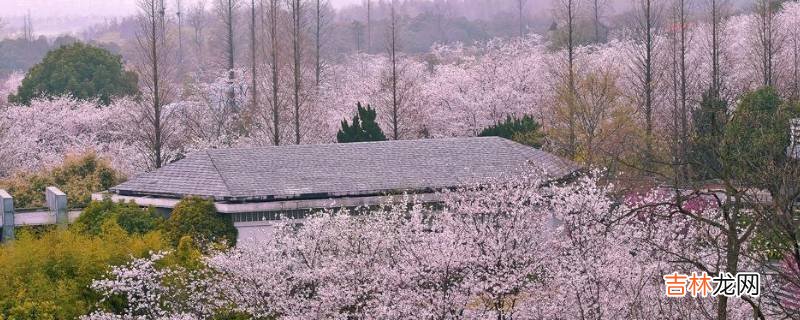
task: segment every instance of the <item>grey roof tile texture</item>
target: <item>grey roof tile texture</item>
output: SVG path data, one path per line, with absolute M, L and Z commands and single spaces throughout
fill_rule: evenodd
M 314 145 L 300 145 L 238 149 L 214 149 L 198 152 L 153 172 L 141 174 L 111 189 L 114 193 L 145 196 L 180 197 L 192 195 L 212 197 L 220 201 L 265 201 L 312 197 L 370 195 L 406 191 L 418 191 L 462 186 L 509 174 L 519 174 L 537 167 L 550 178 L 560 178 L 578 170 L 578 165 L 549 153 L 497 137 L 456 138 Z

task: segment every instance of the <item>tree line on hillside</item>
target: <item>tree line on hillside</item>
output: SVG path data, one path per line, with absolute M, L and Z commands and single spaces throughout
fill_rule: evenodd
M 246 48 L 228 45 L 210 79 L 193 72 L 186 80 L 176 75 L 176 31 L 158 7 L 152 7 L 141 27 L 138 55 L 130 64 L 139 76 L 140 98 L 118 102 L 125 105 L 124 119 L 113 133 L 124 133 L 125 144 L 137 149 L 149 169 L 160 166 L 198 148 L 215 147 L 299 143 L 334 142 L 341 121 L 356 114 L 356 102 L 370 104 L 376 111 L 376 121 L 389 139 L 479 135 L 481 131 L 511 116 L 520 119 L 526 115 L 535 118 L 548 137 L 541 142 L 544 148 L 591 165 L 600 165 L 617 171 L 630 166 L 662 172 L 673 159 L 679 159 L 685 181 L 690 144 L 694 128 L 693 115 L 704 96 L 711 96 L 733 109 L 739 97 L 768 83 L 784 98 L 792 102 L 798 94 L 797 35 L 789 27 L 798 14 L 795 1 L 780 5 L 770 0 L 770 10 L 728 17 L 724 1 L 709 12 L 695 6 L 693 16 L 681 16 L 681 6 L 652 5 L 639 7 L 633 20 L 652 24 L 652 28 L 630 28 L 613 36 L 609 43 L 586 45 L 577 40 L 586 36 L 576 24 L 591 20 L 585 2 L 567 2 L 558 12 L 559 23 L 545 37 L 534 35 L 471 46 L 458 45 L 437 47 L 425 59 L 400 53 L 384 55 L 363 54 L 351 56 L 338 63 L 323 63 L 317 83 L 317 63 L 313 38 L 302 34 L 296 50 L 292 39 L 255 37 L 256 53 L 267 51 L 246 68 L 234 54 Z M 272 12 L 286 18 L 286 8 L 256 7 L 256 19 Z M 100 145 L 118 140 L 112 133 L 91 139 Z M 10 108 L 8 115 L 33 113 L 32 109 Z M 10 120 L 3 130 L 14 133 L 16 125 Z M 705 12 L 711 13 L 716 24 L 705 23 Z M 6 134 L 4 139 L 19 139 L 19 135 Z M 402 47 L 402 38 L 396 38 L 396 48 Z M 37 144 L 54 143 L 37 139 Z M 772 41 L 761 36 L 772 35 Z

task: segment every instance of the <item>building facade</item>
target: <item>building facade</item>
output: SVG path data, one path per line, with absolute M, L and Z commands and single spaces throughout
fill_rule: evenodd
M 532 172 L 544 175 L 549 179 L 558 179 L 571 175 L 579 169 L 577 165 L 549 153 L 498 137 L 482 137 L 392 141 L 338 144 L 277 146 L 240 149 L 215 149 L 198 152 L 155 171 L 139 175 L 103 193 L 93 195 L 97 199 L 109 196 L 114 200 L 133 201 L 142 206 L 152 206 L 167 214 L 185 196 L 198 196 L 214 200 L 218 212 L 230 215 L 241 234 L 240 239 L 261 232 L 280 219 L 301 219 L 315 210 L 334 208 L 372 206 L 385 204 L 400 195 L 413 194 L 420 200 L 427 203 L 440 202 L 438 191 L 479 183 L 506 175 L 517 175 Z

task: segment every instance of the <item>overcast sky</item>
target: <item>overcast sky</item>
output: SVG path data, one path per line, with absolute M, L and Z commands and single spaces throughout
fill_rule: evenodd
M 60 16 L 81 16 L 94 15 L 111 16 L 128 15 L 135 12 L 137 0 L 0 0 L 0 16 L 18 16 L 30 11 L 33 16 L 45 17 Z M 361 0 L 330 0 L 335 7 L 340 7 L 344 5 L 357 3 Z M 192 3 L 198 0 L 182 0 L 183 3 Z M 174 4 L 175 0 L 164 0 L 169 4 Z M 214 0 L 205 0 L 207 4 L 211 4 Z

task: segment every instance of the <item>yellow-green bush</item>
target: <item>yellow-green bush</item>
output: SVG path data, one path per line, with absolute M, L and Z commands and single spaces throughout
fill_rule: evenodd
M 173 245 L 177 246 L 184 236 L 188 236 L 203 248 L 206 248 L 215 244 L 222 244 L 231 247 L 236 244 L 238 233 L 229 215 L 221 214 L 218 213 L 212 200 L 195 197 L 187 197 L 182 200 L 176 205 L 171 214 L 164 224 L 164 232 L 166 237 L 170 240 Z
M 114 202 L 109 197 L 101 201 L 92 201 L 84 209 L 78 219 L 74 223 L 73 228 L 77 228 L 80 232 L 97 235 L 102 231 L 102 227 L 105 222 L 109 220 L 115 221 L 122 229 L 131 234 L 145 234 L 159 228 L 163 223 L 163 217 L 155 211 L 152 207 L 144 209 L 133 202 Z
M 89 312 L 95 307 L 100 296 L 89 287 L 93 279 L 102 279 L 112 266 L 124 264 L 133 257 L 143 257 L 154 251 L 169 249 L 169 244 L 164 240 L 159 232 L 153 232 L 142 235 L 129 235 L 111 219 L 104 223 L 101 233 L 96 236 L 79 232 L 76 228 L 49 231 L 37 236 L 22 232 L 15 241 L 0 246 L 0 282 L 2 286 L 0 293 L 0 315 L 4 319 L 73 319 Z
M 69 207 L 84 207 L 90 202 L 92 193 L 105 190 L 124 181 L 123 175 L 114 170 L 107 161 L 101 159 L 93 151 L 85 154 L 67 156 L 61 165 L 52 169 L 29 173 L 18 173 L 9 179 L 0 180 L 0 189 L 6 189 L 13 195 L 16 208 L 46 207 L 44 191 L 48 186 L 57 186 L 67 194 Z

